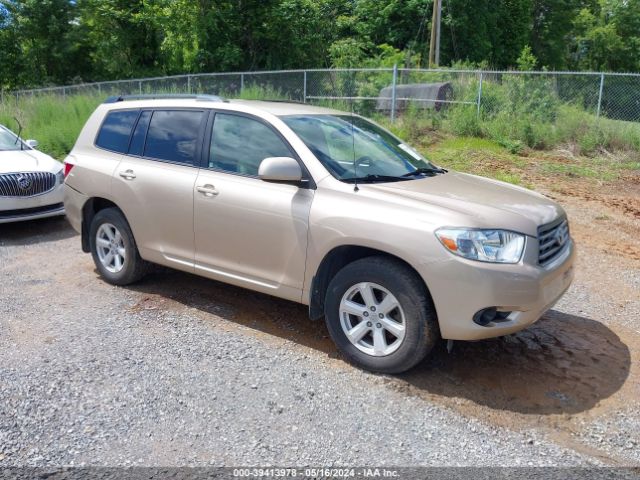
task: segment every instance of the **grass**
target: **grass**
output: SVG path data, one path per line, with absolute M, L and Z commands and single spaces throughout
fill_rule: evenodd
M 22 138 L 36 139 L 39 143 L 38 149 L 58 159 L 63 159 L 71 150 L 80 131 L 91 114 L 104 98 L 96 96 L 77 95 L 65 99 L 54 96 L 46 96 L 22 99 L 16 104 L 5 103 L 0 105 L 0 123 L 17 132 L 18 128 L 15 118 L 19 120 L 23 127 Z
M 597 169 L 590 166 L 579 164 L 569 164 L 555 163 L 546 161 L 541 163 L 542 171 L 553 174 L 561 174 L 567 177 L 572 177 L 591 178 L 604 181 L 611 181 L 619 177 L 614 170 L 609 168 L 603 169 Z
M 449 169 L 492 177 L 512 184 L 530 186 L 529 179 L 532 175 L 555 176 L 566 179 L 581 178 L 599 181 L 611 181 L 640 171 L 640 124 L 606 119 L 598 119 L 577 107 L 562 105 L 557 107 L 557 117 L 553 123 L 501 112 L 493 112 L 490 117 L 479 119 L 476 107 L 461 106 L 439 113 L 412 108 L 391 123 L 387 116 L 373 114 L 377 121 L 417 148 L 435 163 Z M 53 95 L 22 99 L 0 105 L 0 122 L 17 132 L 17 126 L 14 117 L 18 118 L 24 127 L 22 138 L 33 138 L 39 141 L 39 149 L 58 159 L 63 159 L 72 148 L 81 129 L 92 112 L 104 99 L 106 95 L 84 94 L 64 97 Z M 250 99 L 287 99 L 287 95 L 280 90 L 249 84 L 237 98 Z M 349 111 L 349 105 L 324 102 L 328 106 Z

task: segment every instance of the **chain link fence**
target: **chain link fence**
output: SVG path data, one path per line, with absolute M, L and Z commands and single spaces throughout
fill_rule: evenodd
M 480 124 L 504 118 L 505 128 L 514 120 L 555 124 L 566 119 L 562 112 L 572 111 L 574 115 L 589 115 L 595 119 L 604 118 L 628 122 L 640 122 L 640 74 L 589 73 L 573 72 L 530 72 L 432 69 L 393 68 L 364 69 L 297 70 L 279 71 L 197 74 L 104 82 L 8 92 L 2 92 L 3 104 L 44 95 L 69 96 L 82 94 L 99 96 L 166 93 L 215 94 L 231 98 L 266 99 L 289 100 L 335 107 L 369 116 L 384 115 L 393 120 L 407 113 L 428 116 L 437 121 L 456 115 L 476 118 Z

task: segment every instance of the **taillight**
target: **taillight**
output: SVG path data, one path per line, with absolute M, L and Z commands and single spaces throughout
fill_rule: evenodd
M 65 162 L 64 165 L 64 177 L 67 178 L 67 177 L 75 165 L 75 164 Z

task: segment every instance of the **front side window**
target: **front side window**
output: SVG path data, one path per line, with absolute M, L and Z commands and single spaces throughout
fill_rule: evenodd
M 105 149 L 121 153 L 126 153 L 128 148 L 131 132 L 139 114 L 139 110 L 129 110 L 125 111 L 113 111 L 108 114 L 102 125 L 97 137 L 96 142 L 97 146 Z
M 444 171 L 433 165 L 412 148 L 387 131 L 360 117 L 344 115 L 294 115 L 281 117 L 283 121 L 294 131 L 334 177 L 345 182 L 362 181 L 374 182 L 407 180 L 444 173 Z
M 205 112 L 201 111 L 179 110 L 158 110 L 153 112 L 149 124 L 144 151 L 144 156 L 156 159 L 191 165 L 195 163 L 194 159 L 196 154 L 200 128 Z
M 288 157 L 292 156 L 288 147 L 280 137 L 268 126 L 254 119 L 239 115 L 216 113 L 214 121 L 209 160 L 209 168 L 246 175 L 257 176 L 260 163 L 267 157 Z

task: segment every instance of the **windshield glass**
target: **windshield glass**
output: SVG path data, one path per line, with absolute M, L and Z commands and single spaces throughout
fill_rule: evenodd
M 17 136 L 5 128 L 0 125 L 0 151 L 15 150 L 20 150 L 22 145 L 22 149 L 28 149 L 21 141 L 17 139 Z
M 445 172 L 436 167 L 417 152 L 389 132 L 360 117 L 347 115 L 294 115 L 282 117 L 283 121 L 297 134 L 334 177 L 345 182 L 362 181 L 397 181 L 414 179 L 420 176 L 437 174 Z

